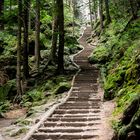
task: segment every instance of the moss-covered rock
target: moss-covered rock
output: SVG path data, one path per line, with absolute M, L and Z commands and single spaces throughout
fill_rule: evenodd
M 61 82 L 61 84 L 60 82 L 58 86 L 53 92 L 53 94 L 57 95 L 58 94 L 62 93 L 69 90 L 71 86 L 70 85 L 69 83 L 65 82 Z
M 92 63 L 101 63 L 105 64 L 109 59 L 109 53 L 108 49 L 104 46 L 100 45 L 102 46 L 97 47 L 93 52 L 93 53 L 89 58 L 89 62 Z

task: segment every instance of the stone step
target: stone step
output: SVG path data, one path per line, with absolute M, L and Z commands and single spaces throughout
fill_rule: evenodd
M 93 81 L 93 82 L 98 80 L 97 79 L 97 78 L 92 77 L 88 77 L 84 76 L 85 77 L 81 76 L 79 76 L 75 78 L 75 81 L 90 81 L 88 82 Z
M 83 109 L 78 110 L 80 109 L 72 109 L 68 110 L 62 109 L 57 109 L 53 112 L 56 114 L 65 114 L 63 113 L 67 114 L 65 113 L 70 114 L 80 114 L 84 113 L 82 114 L 88 113 L 86 114 L 91 113 L 100 113 L 100 110 L 98 109 L 91 109 L 93 110 L 89 109 L 91 110 Z
M 70 127 L 83 127 L 92 126 L 90 127 L 97 125 L 101 124 L 100 123 L 99 121 L 94 122 L 96 121 L 92 122 L 62 122 L 56 123 L 58 122 L 54 122 L 46 121 L 48 122 L 44 122 L 44 126 L 47 127 L 55 127 L 59 126 Z
M 99 109 L 101 107 L 97 105 L 95 106 L 73 106 L 75 105 L 71 106 L 67 105 L 69 106 L 64 105 L 66 106 L 60 106 L 59 109 Z
M 70 98 L 66 101 L 85 101 L 84 97 L 83 99 L 81 98 L 80 98 Z M 96 99 L 92 98 L 94 99 L 90 98 L 92 99 L 87 99 L 87 101 L 98 102 L 102 100 L 98 98 Z
M 74 118 L 81 117 L 79 118 L 86 117 L 92 117 L 92 118 L 96 117 L 100 117 L 100 115 L 98 114 L 94 115 L 96 114 L 90 114 L 92 113 L 88 114 L 53 114 L 52 117 L 69 117 Z
M 81 69 L 81 70 L 76 77 L 74 83 L 72 91 L 70 95 L 70 96 L 66 102 L 58 107 L 54 112 L 34 134 L 31 139 L 32 140 L 88 140 L 90 139 L 93 140 L 98 140 L 99 138 L 98 133 L 99 135 L 98 130 L 100 130 L 100 125 L 102 117 L 100 116 L 102 115 L 101 110 L 101 98 L 98 94 L 98 85 L 97 81 L 99 76 L 99 69 L 93 65 L 88 62 L 88 57 L 91 53 L 93 48 L 86 42 L 88 37 L 89 38 L 91 34 L 91 30 L 88 26 L 87 28 L 84 32 L 83 36 L 79 39 L 80 44 L 84 46 L 85 48 L 83 51 L 74 57 L 74 61 Z
M 73 88 L 72 92 L 77 92 L 83 94 L 81 93 L 86 94 L 97 94 L 97 90 L 93 89 L 94 88 L 87 90 L 89 88 L 85 89 L 83 86 L 83 89 L 80 85 L 79 87 L 77 86 L 73 86 Z
M 79 133 L 74 134 L 76 133 L 69 133 L 71 134 L 67 133 L 62 133 L 64 134 L 58 133 L 52 133 L 54 134 L 50 133 L 45 133 L 41 132 L 43 133 L 39 132 L 41 133 L 36 133 L 31 137 L 35 140 L 49 140 L 47 139 L 55 140 L 62 139 L 60 140 L 64 139 L 69 140 L 80 139 L 84 139 L 95 138 L 100 137 L 98 135 L 88 134 L 83 135 Z
M 60 121 L 63 122 L 85 122 L 89 121 L 87 122 L 93 121 L 100 120 L 100 118 L 91 118 L 85 117 L 87 118 L 73 117 L 74 118 L 70 117 L 65 117 L 61 118 L 55 117 L 51 117 L 49 118 L 45 121 L 54 122 Z
M 100 100 L 95 100 L 94 102 L 90 101 L 75 101 L 77 102 L 73 101 L 68 101 L 62 105 L 66 105 L 77 106 L 96 106 L 97 104 L 97 106 L 101 104 Z
M 96 131 L 99 129 L 94 129 L 86 128 L 86 129 L 79 127 L 80 128 L 76 127 L 78 128 L 72 127 L 68 127 L 66 128 L 62 127 L 58 128 L 60 127 L 56 128 L 52 128 L 42 127 L 43 128 L 39 128 L 39 130 L 37 132 L 53 133 L 57 133 L 58 132 L 63 133 L 67 132 L 65 133 L 71 133 L 84 132 L 93 131 L 91 132 Z

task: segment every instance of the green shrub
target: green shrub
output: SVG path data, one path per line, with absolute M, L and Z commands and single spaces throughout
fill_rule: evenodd
M 23 102 L 22 100 L 23 103 L 30 102 L 34 102 L 39 101 L 43 99 L 44 99 L 45 95 L 44 92 L 40 91 L 36 89 L 34 89 L 32 90 L 27 92 L 26 95 L 23 96 Z
M 8 97 L 9 95 L 9 97 L 13 95 L 12 91 L 16 90 L 16 81 L 14 78 L 13 80 L 9 80 L 5 85 L 1 86 L 0 87 L 0 101 L 5 101 Z
M 4 113 L 10 109 L 11 103 L 7 100 L 3 101 L 5 102 L 0 102 L 0 115 L 1 117 L 2 113 Z
M 2 54 L 4 55 L 8 55 L 6 56 L 11 55 L 16 53 L 16 45 L 17 41 L 16 40 L 16 36 L 10 35 L 9 33 L 5 32 L 1 32 L 0 34 L 0 38 L 2 42 L 4 50 Z

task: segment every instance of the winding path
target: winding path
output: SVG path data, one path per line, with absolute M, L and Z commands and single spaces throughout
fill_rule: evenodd
M 75 79 L 72 91 L 70 95 L 70 96 L 66 102 L 58 107 L 53 113 L 44 123 L 32 136 L 30 140 L 74 140 L 76 139 L 82 140 L 99 140 L 100 136 L 99 137 L 100 132 L 101 120 L 101 96 L 98 95 L 98 85 L 97 81 L 98 77 L 98 69 L 94 66 L 90 65 L 87 60 L 93 49 L 93 47 L 92 47 L 86 43 L 86 39 L 91 35 L 91 31 L 90 27 L 87 27 L 87 28 L 84 32 L 83 36 L 79 39 L 79 43 L 84 47 L 83 51 L 74 57 L 74 62 L 78 65 L 80 66 L 81 70 L 75 78 Z

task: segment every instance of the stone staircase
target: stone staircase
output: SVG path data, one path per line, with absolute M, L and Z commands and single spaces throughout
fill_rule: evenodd
M 100 135 L 101 114 L 101 105 L 102 103 L 101 98 L 98 94 L 98 85 L 97 81 L 98 77 L 98 69 L 94 66 L 89 64 L 87 58 L 88 60 L 88 57 L 91 53 L 93 48 L 86 43 L 86 40 L 91 34 L 90 26 L 89 28 L 88 26 L 83 35 L 79 40 L 79 42 L 83 47 L 84 45 L 84 50 L 80 53 L 74 57 L 74 62 L 78 65 L 80 66 L 81 70 L 76 77 L 74 82 L 73 89 L 70 95 L 70 96 L 66 102 L 58 107 L 54 112 L 44 123 L 32 136 L 30 140 L 81 140 L 98 140 L 100 137 L 99 133 Z

